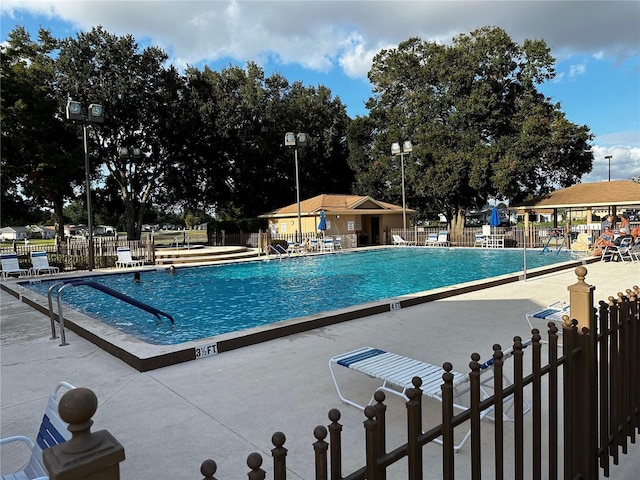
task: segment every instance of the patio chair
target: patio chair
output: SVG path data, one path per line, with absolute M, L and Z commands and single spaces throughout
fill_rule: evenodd
M 47 274 L 52 274 L 59 273 L 59 268 L 54 266 L 50 266 L 48 259 L 47 252 L 45 251 L 31 251 L 30 255 L 32 264 L 30 271 L 30 275 L 36 275 L 44 273 Z
M 548 323 L 551 321 L 556 323 L 560 334 L 562 331 L 562 316 L 570 314 L 570 305 L 564 301 L 559 301 L 544 307 L 533 311 L 526 314 L 526 319 L 530 327 L 530 329 L 537 328 L 542 332 L 546 332 Z M 543 325 L 534 326 L 534 322 L 543 322 Z M 549 342 L 541 339 L 541 343 L 547 343 Z
M 425 246 L 436 246 L 438 243 L 438 234 L 434 233 L 429 233 L 425 242 Z
M 131 254 L 130 247 L 117 247 L 117 254 L 118 258 L 116 262 L 116 267 L 122 268 L 139 266 L 143 266 L 144 262 L 141 260 L 133 260 Z
M 481 234 L 475 234 L 475 241 L 474 246 L 479 247 L 485 247 L 487 244 L 487 240 L 485 235 Z
M 634 259 L 630 252 L 631 247 L 632 237 L 629 236 L 622 239 L 619 245 L 615 246 L 608 245 L 603 249 L 601 257 L 601 261 L 616 261 L 616 258 L 619 258 L 623 263 L 628 260 L 632 262 L 634 261 Z
M 321 247 L 323 251 L 334 251 L 334 242 L 333 238 L 330 237 L 328 238 L 323 239 L 322 243 L 322 247 Z
M 340 236 L 336 236 L 338 237 L 335 237 L 333 242 L 334 246 L 334 249 L 339 250 L 337 249 L 341 250 L 343 249 L 342 246 L 341 238 Z
M 54 391 L 50 394 L 47 405 L 35 442 L 29 438 L 24 436 L 11 436 L 0 440 L 0 445 L 3 445 L 15 442 L 21 442 L 27 445 L 31 452 L 30 458 L 24 467 L 20 471 L 2 476 L 2 480 L 31 480 L 35 479 L 42 480 L 48 479 L 48 473 L 43 463 L 43 450 L 71 439 L 71 433 L 67 428 L 67 424 L 59 417 L 58 408 L 60 395 L 58 391 L 62 388 L 69 390 L 76 388 L 65 382 L 60 382 L 56 387 Z
M 446 231 L 441 231 L 438 233 L 437 244 L 439 246 L 449 246 L 450 243 L 448 239 L 448 232 Z
M 6 280 L 10 275 L 15 274 L 19 277 L 30 276 L 30 271 L 27 269 L 20 268 L 18 259 L 18 255 L 15 253 L 2 253 L 0 256 L 0 262 L 2 267 L 1 278 Z
M 629 253 L 633 262 L 640 262 L 640 235 L 631 246 L 629 250 Z
M 404 240 L 400 235 L 392 235 L 394 245 L 409 246 L 415 246 L 417 242 Z
M 330 371 L 338 396 L 342 401 L 364 411 L 365 406 L 345 397 L 341 391 L 334 370 L 335 366 L 342 366 L 359 372 L 384 382 L 376 389 L 396 395 L 408 401 L 406 393 L 409 388 L 413 388 L 412 379 L 417 376 L 422 379 L 422 393 L 426 396 L 442 402 L 441 389 L 443 382 L 442 376 L 445 372 L 441 367 L 372 347 L 364 347 L 333 357 L 329 360 Z M 462 404 L 469 391 L 469 376 L 461 373 L 452 371 L 454 388 L 454 408 L 461 410 L 467 410 L 470 406 Z M 482 400 L 491 397 L 491 388 L 493 384 L 493 357 L 481 365 L 481 392 Z M 503 412 L 503 419 L 509 421 L 515 420 L 507 414 L 513 405 L 513 395 L 503 398 L 506 407 Z M 469 438 L 471 433 L 470 428 L 460 442 L 453 447 L 455 451 L 460 450 Z M 493 408 L 488 408 L 482 412 L 481 417 L 492 419 Z M 513 349 L 508 349 L 503 354 L 503 361 L 513 356 Z M 511 380 L 503 373 L 504 387 L 512 384 Z M 530 405 L 525 399 L 523 413 L 528 413 L 531 409 Z M 530 344 L 531 339 L 523 342 L 524 348 Z M 367 405 L 371 405 L 374 400 L 373 395 Z

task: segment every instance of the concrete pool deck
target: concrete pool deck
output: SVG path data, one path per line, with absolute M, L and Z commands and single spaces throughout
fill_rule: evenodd
M 48 396 L 59 380 L 93 389 L 100 403 L 94 419 L 94 430 L 108 429 L 125 447 L 126 460 L 121 464 L 121 478 L 127 480 L 200 478 L 200 463 L 210 457 L 218 463 L 217 478 L 247 478 L 246 456 L 258 451 L 264 458 L 263 467 L 271 478 L 271 435 L 278 430 L 286 434 L 288 478 L 313 479 L 313 430 L 316 425 L 328 425 L 327 412 L 337 407 L 342 414 L 344 455 L 343 473 L 348 473 L 364 465 L 363 413 L 339 401 L 329 373 L 328 359 L 366 344 L 435 364 L 451 361 L 457 371 L 465 371 L 472 352 L 488 356 L 494 343 L 510 346 L 513 336 L 530 336 L 524 313 L 568 297 L 567 287 L 576 282 L 574 268 L 433 301 L 318 328 L 192 361 L 142 373 L 72 332 L 67 332 L 68 345 L 60 348 L 58 340 L 50 340 L 50 319 L 2 290 L 0 374 L 1 437 L 20 434 L 34 437 Z M 587 266 L 586 282 L 596 287 L 595 300 L 601 300 L 640 283 L 639 264 L 595 263 Z M 388 447 L 393 448 L 405 442 L 404 407 L 399 399 L 388 398 Z M 612 466 L 610 479 L 634 480 L 640 467 L 640 448 L 637 443 L 629 447 L 629 455 L 620 455 L 620 466 Z M 367 399 L 375 386 L 364 376 L 354 374 L 346 384 L 351 395 Z M 440 468 L 440 447 L 432 444 L 424 449 L 425 474 L 434 479 Z M 23 452 L 3 449 L 0 458 L 2 474 L 21 466 L 26 459 Z M 469 478 L 469 447 L 456 454 L 456 471 L 458 478 Z M 439 412 L 438 405 L 425 401 L 425 426 L 436 425 Z M 491 458 L 489 442 L 483 451 L 485 459 Z

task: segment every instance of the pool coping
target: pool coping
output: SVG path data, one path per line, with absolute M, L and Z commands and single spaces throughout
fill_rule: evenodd
M 380 300 L 283 321 L 174 345 L 154 345 L 135 338 L 117 329 L 72 309 L 64 310 L 64 328 L 87 340 L 141 372 L 149 371 L 214 355 L 279 338 L 335 324 L 454 296 L 524 280 L 523 271 Z M 0 282 L 0 288 L 44 315 L 50 316 L 47 298 L 23 287 L 24 282 L 62 278 L 69 278 L 69 274 L 43 276 L 36 279 L 18 279 Z M 585 257 L 526 271 L 526 279 L 548 274 L 599 261 L 599 257 Z M 51 328 L 60 330 L 58 314 L 54 312 Z M 73 277 L 95 276 L 97 272 L 74 272 Z M 100 271 L 99 275 L 122 274 L 120 270 Z M 159 270 L 155 267 L 142 268 L 136 270 Z

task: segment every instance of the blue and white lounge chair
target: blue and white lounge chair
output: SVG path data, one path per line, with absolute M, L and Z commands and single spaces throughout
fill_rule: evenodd
M 44 273 L 50 273 L 52 274 L 59 273 L 59 267 L 50 266 L 47 255 L 47 251 L 32 251 L 30 255 L 31 257 L 32 266 L 29 272 L 33 275 L 36 275 Z
M 322 240 L 322 245 L 321 249 L 324 251 L 334 251 L 334 241 L 332 237 L 327 237 Z
M 60 382 L 56 387 L 54 391 L 50 394 L 45 412 L 35 442 L 29 438 L 24 436 L 15 436 L 4 438 L 0 440 L 0 445 L 3 445 L 15 442 L 21 442 L 27 445 L 31 451 L 31 455 L 29 461 L 20 471 L 2 476 L 2 480 L 34 480 L 32 479 L 44 480 L 48 479 L 48 473 L 43 463 L 43 450 L 71 439 L 71 432 L 67 430 L 67 424 L 59 417 L 58 406 L 60 397 L 59 390 L 62 388 L 69 390 L 76 388 L 65 382 Z
M 2 268 L 1 274 L 3 279 L 7 279 L 10 275 L 15 274 L 20 277 L 26 276 L 30 276 L 30 271 L 27 269 L 20 268 L 17 253 L 4 253 L 0 255 L 0 261 Z
M 438 234 L 434 233 L 429 233 L 425 242 L 425 246 L 436 246 L 438 243 Z
M 547 306 L 533 311 L 526 314 L 526 319 L 531 329 L 538 328 L 543 334 L 548 330 L 547 325 L 551 321 L 556 323 L 560 334 L 562 331 L 562 316 L 570 314 L 570 305 L 564 301 L 559 301 Z M 541 343 L 549 343 L 546 341 L 542 340 Z M 534 326 L 534 322 L 539 325 Z
M 441 367 L 372 347 L 364 347 L 333 357 L 329 360 L 330 371 L 338 395 L 341 400 L 364 411 L 365 406 L 345 397 L 340 389 L 334 368 L 340 366 L 363 373 L 370 377 L 382 380 L 383 384 L 375 389 L 380 390 L 399 396 L 408 401 L 406 393 L 409 388 L 413 388 L 412 379 L 417 376 L 422 379 L 422 393 L 426 396 L 442 402 L 441 387 L 444 383 L 442 377 L 445 372 Z M 469 375 L 452 371 L 454 388 L 454 407 L 459 410 L 465 410 L 469 407 L 462 403 L 465 395 L 469 390 Z M 483 399 L 489 398 L 491 394 L 490 390 L 493 383 L 493 357 L 481 365 L 481 391 Z M 507 413 L 513 405 L 513 396 L 505 397 L 504 402 L 507 406 L 503 413 L 504 420 L 514 421 Z M 455 451 L 459 450 L 470 437 L 470 429 L 457 446 L 453 446 Z M 481 417 L 491 419 L 492 407 L 482 411 Z M 513 348 L 503 352 L 503 361 L 513 356 Z M 532 407 L 525 400 L 523 414 L 528 413 Z M 513 384 L 503 373 L 504 387 Z M 532 342 L 528 340 L 523 342 L 524 348 Z M 367 405 L 371 405 L 374 399 L 373 395 Z

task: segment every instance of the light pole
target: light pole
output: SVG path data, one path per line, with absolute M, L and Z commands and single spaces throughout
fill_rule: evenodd
M 612 155 L 608 155 L 604 157 L 606 161 L 607 159 L 608 161 L 608 180 L 610 183 L 611 177 L 611 163 Z
M 95 268 L 93 237 L 93 227 L 91 203 L 89 160 L 88 146 L 87 123 L 102 123 L 104 119 L 104 114 L 103 107 L 99 104 L 90 104 L 86 116 L 82 111 L 81 103 L 76 101 L 68 100 L 66 107 L 66 118 L 74 122 L 82 124 L 83 130 L 83 144 L 85 160 L 85 173 L 87 204 L 88 226 L 88 270 L 91 271 Z
M 393 156 L 399 155 L 401 159 L 401 167 L 402 189 L 402 198 L 403 220 L 403 228 L 404 232 L 403 235 L 406 235 L 407 224 L 406 223 L 406 213 L 405 190 L 404 160 L 404 155 L 409 155 L 412 151 L 412 145 L 411 141 L 406 140 L 408 141 L 404 141 L 402 147 L 399 142 L 396 142 L 391 145 L 391 152 Z
M 300 234 L 300 239 L 295 238 L 298 242 L 302 242 L 301 208 L 300 203 L 299 169 L 298 164 L 298 157 L 297 152 L 299 147 L 305 146 L 307 142 L 307 135 L 303 133 L 294 134 L 293 132 L 287 132 L 285 135 L 285 146 L 294 146 L 294 152 L 295 170 L 296 190 L 297 213 L 298 223 L 298 231 Z

